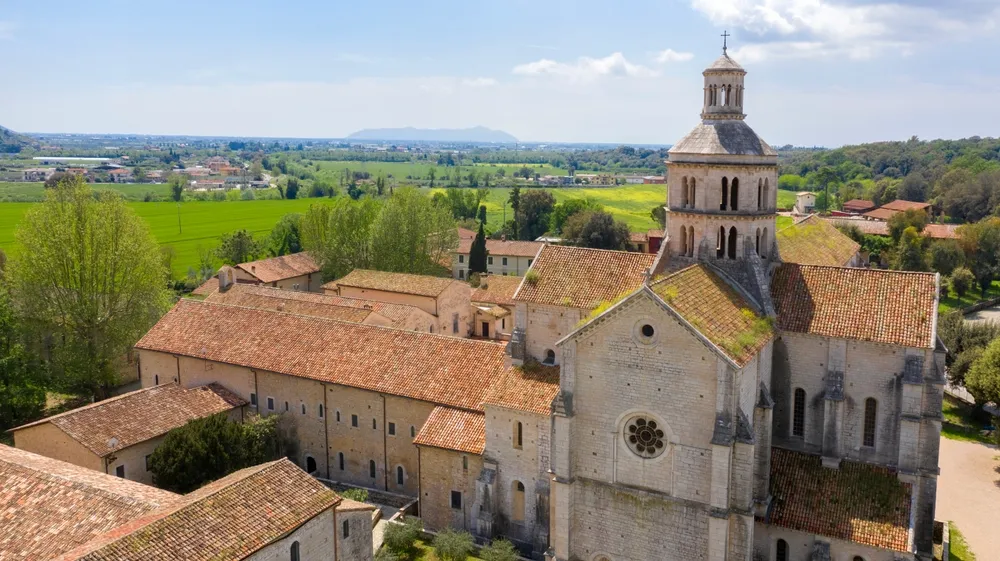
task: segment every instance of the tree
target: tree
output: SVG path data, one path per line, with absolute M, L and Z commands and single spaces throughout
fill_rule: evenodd
M 454 220 L 448 210 L 434 204 L 431 199 L 413 187 L 398 189 L 383 205 L 371 227 L 371 245 L 372 267 L 378 270 L 422 274 L 432 274 L 440 269 L 440 262 L 458 246 L 458 236 Z
M 563 230 L 564 238 L 579 246 L 600 249 L 609 249 L 618 250 L 625 249 L 630 237 L 629 229 L 623 222 L 617 221 L 608 213 L 601 211 L 574 214 L 567 222 Z
M 555 205 L 554 196 L 548 191 L 541 189 L 532 189 L 520 196 L 518 210 L 516 214 L 519 232 L 519 239 L 526 240 L 533 240 L 544 234 L 548 229 L 550 215 Z
M 952 273 L 950 279 L 951 287 L 959 297 L 964 297 L 975 280 L 973 273 L 968 269 L 964 267 L 957 267 Z
M 231 233 L 223 235 L 219 246 L 216 250 L 216 255 L 223 263 L 233 266 L 257 259 L 265 250 L 258 241 L 254 239 L 251 233 L 244 229 L 241 229 Z
M 4 258 L 0 250 L 0 405 L 0 432 L 15 427 L 40 417 L 44 409 L 46 397 L 41 369 L 38 365 L 31 362 L 20 343 L 20 336 L 14 311 L 4 277 Z
M 893 269 L 908 271 L 923 271 L 927 269 L 922 246 L 923 240 L 916 228 L 911 226 L 905 229 L 900 239 L 897 251 L 893 265 Z
M 484 230 L 484 223 L 480 221 L 479 229 L 470 249 L 469 260 L 469 274 L 478 273 L 483 274 L 487 272 L 487 263 L 488 251 L 486 245 L 486 240 Z
M 555 205 L 550 216 L 549 231 L 558 234 L 562 233 L 564 225 L 567 219 L 577 213 L 586 212 L 602 211 L 604 207 L 592 199 L 585 198 L 583 199 L 571 199 L 559 204 Z
M 188 183 L 187 177 L 185 175 L 174 173 L 169 176 L 167 182 L 171 190 L 171 199 L 176 202 L 181 202 L 184 190 Z
M 419 518 L 412 517 L 408 517 L 401 523 L 390 522 L 386 526 L 384 534 L 384 544 L 391 551 L 404 557 L 409 557 L 422 530 L 422 524 Z
M 964 255 L 957 241 L 952 239 L 947 239 L 943 240 L 938 240 L 932 243 L 930 249 L 930 256 L 931 268 L 945 277 L 949 276 L 956 268 L 961 267 L 964 263 Z
M 365 199 L 358 201 L 351 199 L 337 198 L 332 205 L 312 205 L 302 219 L 301 228 L 302 247 L 315 258 L 322 269 L 324 280 L 332 280 L 345 275 L 355 268 L 372 268 L 371 236 L 373 224 L 381 208 L 381 203 L 373 199 Z
M 252 417 L 242 424 L 230 420 L 224 412 L 190 421 L 184 426 L 171 430 L 150 457 L 150 468 L 155 486 L 178 493 L 186 493 L 240 469 L 277 459 L 283 452 L 278 430 L 279 416 Z
M 285 189 L 285 198 L 291 200 L 296 199 L 300 188 L 299 180 L 294 177 L 289 177 Z
M 518 220 L 517 216 L 520 209 L 520 186 L 514 186 L 510 192 L 508 201 L 511 206 L 513 212 L 512 227 L 512 239 L 519 239 L 518 234 Z M 500 171 L 504 171 L 502 167 Z
M 651 209 L 650 216 L 661 228 L 665 228 L 666 218 L 666 208 L 662 205 L 656 205 Z
M 498 538 L 493 540 L 488 546 L 482 548 L 479 555 L 483 561 L 517 561 L 519 558 L 519 553 L 510 541 L 502 538 Z
M 437 556 L 440 561 L 465 561 L 474 549 L 474 539 L 470 533 L 462 531 L 457 531 L 450 529 L 445 529 L 440 531 L 434 540 L 434 549 Z
M 958 228 L 959 242 L 965 254 L 966 262 L 976 279 L 984 296 L 985 296 L 994 279 L 1000 271 L 1000 218 L 987 218 L 977 223 L 965 225 Z
M 272 229 L 266 242 L 267 248 L 267 252 L 272 256 L 280 256 L 300 252 L 303 250 L 301 240 L 301 227 L 302 215 L 297 213 L 290 213 L 283 216 L 275 225 Z
M 975 360 L 965 376 L 965 386 L 980 404 L 989 402 L 1000 403 L 1000 339 L 996 339 L 988 345 L 983 353 Z
M 434 167 L 430 167 L 428 171 L 427 176 L 429 180 L 429 187 L 432 188 L 434 187 L 434 182 L 436 174 L 436 168 Z
M 62 172 L 56 172 L 47 178 L 44 183 L 44 189 L 50 189 L 55 188 L 65 181 L 68 180 L 72 181 L 73 174 Z
M 902 183 L 899 187 L 897 195 L 899 199 L 910 201 L 924 202 L 927 198 L 928 183 L 921 173 L 910 173 L 903 179 Z
M 46 202 L 28 209 L 15 233 L 15 251 L 10 260 L 7 273 L 18 316 L 37 341 L 45 341 L 53 373 L 69 386 L 103 396 L 119 380 L 116 363 L 159 318 L 169 305 L 169 295 L 164 283 L 166 275 L 159 249 L 145 222 L 132 211 L 118 193 L 105 191 L 94 194 L 81 178 L 76 178 L 46 192 Z
M 928 217 L 925 211 L 917 209 L 909 209 L 903 212 L 898 212 L 891 216 L 888 222 L 890 236 L 895 244 L 898 244 L 902 235 L 903 231 L 910 227 L 914 227 L 918 233 L 922 232 L 928 221 Z

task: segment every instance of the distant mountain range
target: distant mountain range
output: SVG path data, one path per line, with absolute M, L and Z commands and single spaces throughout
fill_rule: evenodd
M 22 135 L 1 126 L 0 127 L 0 153 L 14 153 L 19 152 L 24 148 L 38 146 L 38 142 L 28 136 Z
M 364 129 L 351 134 L 347 138 L 353 140 L 411 141 L 450 142 L 505 143 L 513 143 L 518 141 L 515 137 L 503 131 L 495 130 L 480 126 L 462 129 L 420 129 L 411 127 L 399 128 Z

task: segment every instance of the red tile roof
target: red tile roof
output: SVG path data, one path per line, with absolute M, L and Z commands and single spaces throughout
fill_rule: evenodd
M 468 229 L 459 227 L 457 228 L 458 232 L 458 236 L 460 240 L 470 239 L 474 239 L 478 232 Z
M 957 230 L 960 225 L 954 224 L 927 224 L 921 232 L 923 236 L 935 239 L 958 239 L 959 237 Z
M 193 290 L 191 294 L 195 296 L 207 296 L 212 293 L 217 291 L 219 286 L 218 277 L 211 277 L 202 284 Z
M 866 211 L 875 207 L 875 204 L 871 201 L 859 199 L 853 199 L 843 203 L 843 210 L 849 212 L 861 212 Z
M 862 216 L 869 219 L 887 221 L 899 211 L 883 208 L 879 208 L 865 213 Z
M 356 269 L 347 275 L 335 281 L 335 287 L 351 287 L 432 297 L 436 297 L 459 281 L 448 278 L 402 273 L 396 273 L 370 270 Z
M 475 454 L 482 454 L 485 447 L 485 414 L 446 407 L 438 406 L 431 413 L 414 440 L 414 444 L 420 446 L 427 446 Z
M 531 258 L 535 256 L 544 244 L 543 242 L 523 241 L 508 241 L 487 239 L 486 242 L 486 247 L 489 254 L 493 256 L 503 256 L 526 257 Z M 456 253 L 463 254 L 469 254 L 471 250 L 471 246 L 474 240 L 468 239 L 462 239 L 459 243 Z
M 774 501 L 768 524 L 901 552 L 910 551 L 909 536 L 910 526 L 911 484 L 900 482 L 895 472 L 883 467 L 842 460 L 839 469 L 823 468 L 820 456 L 773 448 L 771 454 L 771 485 Z
M 712 272 L 706 264 L 696 264 L 672 274 L 652 284 L 651 289 L 677 313 L 739 365 L 744 365 L 773 337 L 774 331 L 770 322 L 755 311 L 752 305 L 727 283 Z
M 833 224 L 815 215 L 812 215 L 777 232 L 776 238 L 780 259 L 784 262 L 817 265 L 846 266 L 860 249 L 860 245 L 837 229 Z
M 513 299 L 518 287 L 522 281 L 522 277 L 513 276 L 491 275 L 482 278 L 478 288 L 473 289 L 470 300 L 473 302 L 495 304 L 507 306 L 513 306 Z
M 327 318 L 358 323 L 364 322 L 374 311 L 358 306 L 342 306 L 330 301 L 334 297 L 321 294 L 286 290 L 266 286 L 239 284 L 235 284 L 225 291 L 214 292 L 204 299 L 208 302 L 286 312 L 293 314 Z
M 235 561 L 245 559 L 323 512 L 334 508 L 341 498 L 286 459 L 239 471 L 182 497 L 178 502 L 139 518 L 98 538 L 60 557 L 56 561 L 167 561 L 190 560 Z
M 564 306 L 589 310 L 599 306 L 602 301 L 612 301 L 640 287 L 644 280 L 644 275 L 655 259 L 654 254 L 547 245 L 543 248 L 514 298 L 518 302 Z M 533 275 L 538 279 L 534 282 L 529 282 Z
M 888 222 L 880 220 L 868 220 L 853 218 L 825 218 L 823 219 L 837 226 L 855 227 L 859 229 L 863 235 L 876 235 L 889 236 Z
M 314 259 L 305 252 L 298 253 L 238 264 L 238 268 L 252 275 L 264 283 L 269 283 L 305 275 L 319 273 L 321 269 Z
M 881 206 L 880 208 L 900 212 L 912 209 L 920 209 L 920 210 L 929 208 L 931 205 L 925 202 L 918 202 L 902 200 L 897 199 Z
M 642 232 L 630 232 L 630 241 L 634 243 L 638 243 L 647 242 L 649 237 L 648 233 Z
M 159 489 L 0 444 L 0 559 L 8 560 L 21 559 L 51 559 L 135 518 L 178 500 L 179 496 Z
M 472 410 L 478 409 L 487 390 L 504 370 L 504 347 L 502 343 L 429 334 L 256 309 L 229 306 L 183 299 L 156 324 L 135 346 L 139 349 L 177 354 L 354 387 Z
M 11 429 L 15 432 L 45 423 L 51 423 L 98 456 L 103 457 L 130 446 L 164 435 L 173 429 L 184 425 L 191 420 L 221 413 L 246 404 L 244 400 L 217 383 L 188 389 L 175 384 L 167 384 L 131 392 Z
M 934 326 L 937 302 L 936 274 L 924 273 L 802 265 L 785 263 L 775 271 L 771 285 L 771 293 L 777 314 L 779 330 L 919 348 L 933 348 Z
M 484 400 L 483 404 L 544 415 L 549 415 L 551 403 L 559 391 L 559 378 L 560 368 L 556 366 L 547 366 L 534 363 L 521 367 L 515 366 L 508 369 L 505 373 L 493 386 L 487 394 Z

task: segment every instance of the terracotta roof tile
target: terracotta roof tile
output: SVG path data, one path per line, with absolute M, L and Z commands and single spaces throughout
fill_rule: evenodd
M 771 292 L 777 314 L 779 330 L 921 348 L 933 348 L 934 319 L 937 301 L 936 274 L 790 264 L 786 263 L 777 268 L 772 279 Z
M 683 318 L 739 365 L 746 364 L 774 335 L 773 327 L 769 321 L 755 312 L 752 305 L 727 283 L 711 271 L 707 265 L 696 264 L 674 273 L 651 285 L 651 289 Z
M 307 293 L 257 285 L 235 284 L 225 291 L 215 292 L 204 299 L 208 302 L 286 312 L 295 314 L 361 323 L 374 311 L 358 306 L 341 306 L 330 300 L 338 298 L 316 293 Z
M 342 512 L 361 511 L 368 510 L 372 511 L 377 508 L 375 505 L 342 497 L 336 508 L 336 512 Z
M 649 237 L 648 233 L 642 232 L 630 232 L 630 241 L 634 243 L 647 242 Z
M 868 220 L 853 218 L 823 218 L 827 221 L 830 222 L 836 226 L 857 227 L 862 234 L 869 235 L 876 235 L 889 236 L 888 222 L 880 220 Z
M 822 467 L 820 456 L 773 448 L 771 463 L 771 484 L 774 502 L 768 523 L 778 526 L 900 552 L 909 551 L 909 527 L 912 490 L 910 484 L 899 481 L 895 472 L 883 467 L 843 460 L 838 470 Z
M 801 221 L 777 232 L 776 239 L 781 260 L 785 262 L 816 265 L 846 266 L 860 249 L 860 245 L 842 233 L 832 224 L 818 216 L 812 215 Z
M 261 282 L 268 283 L 319 272 L 320 268 L 313 258 L 305 252 L 298 253 L 239 264 L 237 267 L 259 279 Z
M 134 391 L 12 429 L 14 432 L 45 423 L 51 423 L 101 458 L 121 449 L 164 435 L 173 429 L 182 426 L 191 420 L 221 413 L 246 404 L 244 400 L 218 384 L 189 388 L 183 388 L 173 383 Z
M 523 241 L 509 241 L 486 239 L 486 245 L 488 253 L 493 256 L 504 256 L 527 257 L 531 258 L 535 256 L 544 244 L 543 242 Z M 463 254 L 469 254 L 473 240 L 471 239 L 462 239 L 459 243 L 456 253 Z
M 458 281 L 450 278 L 369 270 L 356 269 L 347 275 L 334 282 L 337 287 L 350 287 L 418 295 L 432 297 L 436 297 Z
M 136 344 L 135 348 L 177 354 L 366 389 L 451 406 L 477 410 L 486 391 L 503 371 L 504 347 L 502 343 L 466 339 L 295 315 L 279 312 L 230 306 L 185 299 L 179 302 Z
M 513 300 L 520 302 L 565 306 L 590 310 L 604 301 L 613 301 L 622 295 L 633 291 L 642 285 L 645 271 L 652 265 L 656 255 L 644 253 L 602 250 L 573 247 L 547 245 L 542 250 L 530 269 L 538 277 L 535 283 L 524 281 Z
M 960 225 L 954 224 L 927 224 L 921 232 L 923 236 L 935 239 L 958 239 L 959 237 L 957 230 Z
M 548 366 L 537 364 L 532 364 L 521 367 L 515 366 L 508 369 L 504 374 L 493 386 L 485 397 L 483 404 L 545 415 L 550 413 L 552 402 L 559 390 L 559 380 L 560 368 L 556 366 Z
M 177 495 L 145 485 L 6 446 L 0 445 L 0 548 L 0 559 L 51 559 L 135 518 L 179 499 Z
M 870 219 L 887 221 L 899 211 L 883 208 L 879 208 L 867 212 L 862 215 L 866 218 Z
M 513 298 L 522 280 L 522 277 L 514 276 L 490 275 L 481 279 L 479 288 L 473 289 L 470 300 L 473 302 L 495 304 L 509 306 L 513 306 L 514 303 Z
M 469 239 L 473 239 L 477 236 L 477 232 L 469 229 L 459 227 L 457 228 L 459 240 Z
M 928 209 L 931 205 L 925 202 L 918 202 L 902 200 L 897 199 L 891 202 L 884 204 L 880 208 L 899 212 L 914 209 Z
M 431 413 L 414 440 L 414 444 L 420 446 L 427 446 L 476 454 L 482 454 L 485 447 L 485 414 L 438 406 Z
M 334 508 L 340 499 L 334 492 L 303 472 L 286 458 L 239 471 L 182 497 L 177 503 L 155 511 L 107 534 L 61 557 L 57 561 L 119 561 L 123 560 L 162 561 L 193 560 L 232 561 L 244 559 L 325 511 Z
M 845 202 L 843 205 L 843 210 L 849 212 L 860 212 L 867 211 L 875 207 L 875 204 L 871 201 L 859 199 L 853 199 Z
M 219 286 L 218 279 L 217 277 L 211 277 L 202 284 L 193 290 L 191 294 L 197 296 L 207 296 L 212 293 L 217 291 Z

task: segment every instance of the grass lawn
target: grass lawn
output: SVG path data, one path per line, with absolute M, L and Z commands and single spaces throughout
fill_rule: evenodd
M 415 179 L 420 180 L 427 179 L 427 175 L 430 168 L 436 168 L 436 182 L 446 175 L 452 176 L 458 170 L 458 166 L 437 166 L 436 161 L 404 162 L 317 161 L 312 161 L 308 166 L 314 170 L 318 162 L 321 174 L 334 179 L 339 179 L 341 172 L 346 168 L 356 172 L 368 172 L 373 178 L 381 175 L 390 176 L 402 182 L 408 179 Z M 480 173 L 487 171 L 495 174 L 500 168 L 504 169 L 506 177 L 510 177 L 512 173 L 526 166 L 541 176 L 550 175 L 567 175 L 568 171 L 545 164 L 481 164 L 461 166 L 461 172 L 464 177 L 473 169 Z
M 950 548 L 950 554 L 949 559 L 952 561 L 975 561 L 976 557 L 971 551 L 964 537 L 954 523 L 949 522 Z
M 796 199 L 796 192 L 778 189 L 777 194 L 777 208 L 782 209 L 791 209 L 795 205 Z
M 421 540 L 418 540 L 415 544 L 415 548 L 418 554 L 412 558 L 412 561 L 438 561 L 438 558 L 434 552 L 432 545 Z M 469 561 L 483 561 L 478 557 L 471 556 L 466 559 Z
M 0 182 L 0 203 L 17 202 L 38 202 L 44 199 L 44 183 L 10 182 Z M 89 184 L 94 191 L 107 190 L 112 190 L 122 193 L 128 201 L 142 201 L 149 192 L 162 198 L 170 197 L 170 187 L 165 184 Z
M 985 436 L 980 433 L 984 428 L 984 424 L 973 419 L 972 415 L 973 407 L 948 395 L 944 395 L 943 410 L 942 436 L 954 440 L 976 442 L 986 444 L 995 444 L 994 439 Z
M 950 288 L 948 297 L 939 299 L 939 314 L 943 314 L 970 306 L 980 301 L 1000 297 L 1000 281 L 994 281 L 987 292 L 987 296 L 983 297 L 978 286 L 966 293 L 964 297 L 960 297 Z

